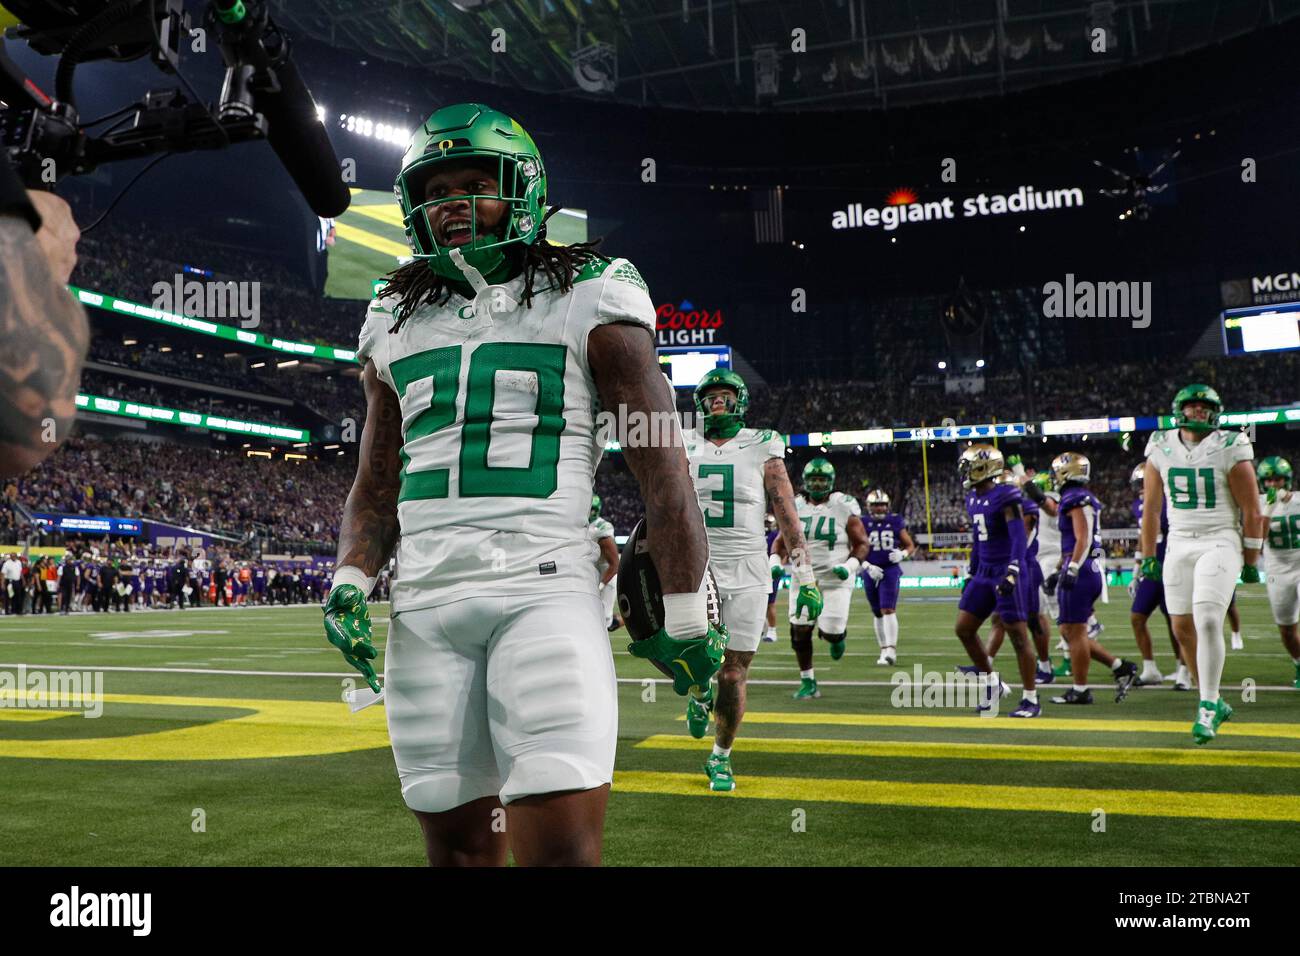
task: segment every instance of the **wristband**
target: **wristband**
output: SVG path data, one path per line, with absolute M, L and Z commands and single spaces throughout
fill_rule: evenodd
M 360 589 L 364 598 L 368 598 L 374 588 L 377 578 L 367 576 L 361 569 L 354 566 L 342 566 L 337 568 L 333 577 L 331 588 L 331 592 L 342 585 L 353 585 Z
M 1253 550 L 1260 550 L 1262 547 L 1263 539 L 1259 537 L 1243 537 L 1243 545 L 1244 549 Z
M 663 629 L 674 640 L 688 640 L 703 637 L 708 633 L 707 591 L 703 581 L 697 592 L 667 593 L 663 595 L 664 612 Z
M 783 567 L 783 563 L 777 553 L 773 552 L 769 556 L 769 561 L 770 569 L 773 570 Z
M 850 578 L 855 576 L 861 568 L 861 564 L 855 556 L 850 556 L 843 566 L 847 569 Z
M 1081 563 L 1071 560 L 1067 567 L 1067 572 L 1071 572 L 1077 574 L 1081 567 Z
M 815 584 L 815 575 L 812 566 L 808 564 L 802 564 L 794 567 L 792 576 L 797 584 L 802 587 Z

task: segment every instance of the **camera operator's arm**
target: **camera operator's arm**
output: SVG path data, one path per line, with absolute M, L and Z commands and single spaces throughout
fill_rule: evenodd
M 90 336 L 83 306 L 64 287 L 76 262 L 75 247 L 79 233 L 66 203 L 49 193 L 29 192 L 26 197 L 39 214 L 39 228 L 34 235 L 30 206 L 23 210 L 22 195 L 14 190 L 9 168 L 0 168 L 0 445 L 0 475 L 11 478 L 35 467 L 66 438 L 76 412 L 75 398 Z

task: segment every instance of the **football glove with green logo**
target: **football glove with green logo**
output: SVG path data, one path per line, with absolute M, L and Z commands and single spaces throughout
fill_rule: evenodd
M 1246 584 L 1255 584 L 1260 583 L 1261 578 L 1258 566 L 1246 564 L 1242 567 L 1241 578 L 1242 582 Z
M 628 645 L 628 652 L 633 656 L 650 660 L 668 671 L 673 679 L 673 689 L 681 697 L 695 689 L 699 694 L 707 693 L 711 679 L 721 666 L 729 638 L 725 625 L 711 626 L 703 637 L 684 640 L 674 639 L 662 628 L 645 640 L 635 641 Z
M 345 660 L 362 674 L 373 691 L 377 693 L 382 691 L 371 662 L 377 657 L 378 652 L 372 643 L 372 629 L 364 594 L 356 585 L 344 584 L 332 589 L 324 608 L 324 620 L 326 635 L 329 642 L 341 651 Z
M 795 617 L 801 617 L 806 609 L 808 621 L 814 620 L 820 616 L 824 605 L 824 599 L 818 587 L 815 583 L 801 585 L 796 598 Z
M 1159 558 L 1152 556 L 1143 558 L 1140 565 L 1140 573 L 1143 578 L 1157 582 L 1162 581 L 1162 563 Z

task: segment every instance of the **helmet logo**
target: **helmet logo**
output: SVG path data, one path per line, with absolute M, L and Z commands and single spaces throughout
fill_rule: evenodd
M 454 141 L 451 139 L 444 139 L 438 142 L 438 148 L 444 153 L 454 145 Z

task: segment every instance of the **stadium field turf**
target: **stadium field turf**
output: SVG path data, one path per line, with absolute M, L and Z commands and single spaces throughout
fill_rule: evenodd
M 611 635 L 620 682 L 619 749 L 604 842 L 606 865 L 683 865 L 682 823 L 705 824 L 717 837 L 711 861 L 719 865 L 1291 865 L 1300 855 L 1300 700 L 1261 585 L 1238 589 L 1246 648 L 1229 652 L 1223 687 L 1237 713 L 1208 747 L 1195 747 L 1189 734 L 1198 694 L 1140 687 L 1115 705 L 1109 676 L 1093 665 L 1094 706 L 1075 709 L 1049 703 L 1055 686 L 1043 687 L 1044 718 L 1020 722 L 1005 716 L 1019 697 L 1015 690 L 995 718 L 976 717 L 968 707 L 900 707 L 894 674 L 945 673 L 966 660 L 952 632 L 956 591 L 904 592 L 898 665 L 881 668 L 865 598 L 855 594 L 846 657 L 835 663 L 818 641 L 815 660 L 823 698 L 801 703 L 790 699 L 798 677 L 788 637 L 761 646 L 751 671 L 747 718 L 732 756 L 739 789 L 730 794 L 709 793 L 702 765 L 711 742 L 686 735 L 682 703 L 644 662 L 625 654 L 625 631 Z M 0 690 L 26 667 L 102 671 L 103 714 L 94 720 L 72 710 L 0 706 L 0 772 L 7 786 L 0 865 L 420 865 L 424 859 L 417 824 L 402 804 L 380 704 L 351 715 L 340 695 L 352 673 L 323 638 L 317 607 L 210 609 L 0 619 Z M 1112 603 L 1101 607 L 1103 645 L 1135 658 L 1123 589 L 1111 588 Z M 1162 619 L 1153 626 L 1160 669 L 1174 670 Z M 372 606 L 377 643 L 387 634 L 387 604 Z M 1005 677 L 1015 678 L 1010 646 L 998 656 Z

